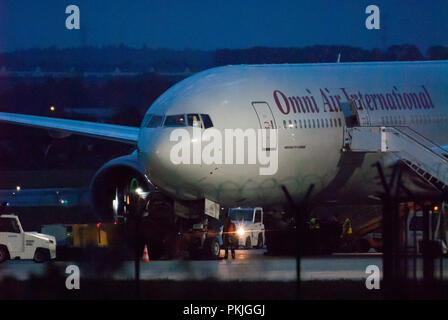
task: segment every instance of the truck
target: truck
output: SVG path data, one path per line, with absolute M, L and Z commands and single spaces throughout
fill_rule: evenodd
M 10 259 L 14 260 L 18 259 L 23 260 L 33 260 L 37 263 L 40 263 L 51 260 L 56 258 L 56 239 L 52 236 L 35 232 L 24 232 L 23 228 L 17 215 L 9 214 L 0 215 L 0 263 Z
M 235 223 L 239 246 L 249 249 L 254 247 L 257 248 L 262 248 L 265 244 L 265 227 L 263 221 L 263 208 L 259 207 L 249 208 L 244 208 L 239 207 L 235 208 L 229 208 L 228 214 L 231 219 L 233 223 Z
M 407 250 L 413 252 L 422 253 L 422 247 L 421 249 L 423 238 L 424 231 L 423 211 L 416 211 L 415 213 L 411 211 L 407 218 L 407 224 L 406 222 L 407 231 L 407 235 L 406 244 Z M 439 242 L 443 253 L 444 254 L 448 253 L 448 249 L 446 245 L 446 241 L 448 234 L 447 222 L 443 217 L 443 210 L 441 213 L 436 206 L 437 210 L 429 210 L 429 239 Z

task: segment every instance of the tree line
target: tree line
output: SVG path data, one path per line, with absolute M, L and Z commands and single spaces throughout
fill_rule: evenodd
M 211 51 L 184 49 L 186 50 L 156 49 L 146 47 L 134 48 L 123 45 L 117 46 L 63 48 L 56 47 L 27 49 L 10 52 L 0 53 L 0 65 L 8 70 L 19 71 L 31 71 L 38 67 L 43 71 L 106 72 L 111 72 L 118 68 L 122 71 L 145 73 L 150 72 L 182 72 L 187 68 L 193 72 L 216 66 L 235 64 L 284 63 L 304 63 L 335 62 L 340 53 L 342 62 L 378 61 L 448 60 L 448 46 L 432 46 L 423 53 L 416 45 L 408 44 L 390 46 L 385 50 L 371 49 L 341 45 L 318 45 L 299 48 L 284 48 L 256 47 L 244 49 L 219 49 Z

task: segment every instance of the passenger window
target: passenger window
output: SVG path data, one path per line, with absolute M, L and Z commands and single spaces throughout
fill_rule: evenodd
M 158 115 L 153 115 L 149 121 L 147 125 L 148 128 L 155 128 L 160 126 L 162 122 L 163 118 L 162 116 Z
M 299 120 L 299 125 L 302 130 L 302 120 Z
M 1 218 L 0 221 L 0 232 L 19 233 L 20 233 L 20 228 L 19 228 L 16 220 L 12 218 Z
M 319 119 L 316 120 L 317 124 L 317 128 L 320 128 L 320 124 Z
M 313 128 L 317 127 L 315 125 L 315 120 L 314 119 L 312 120 L 313 124 Z
M 342 127 L 341 119 L 339 117 L 338 119 L 339 127 Z
M 297 120 L 294 120 L 295 127 L 297 130 L 298 127 Z
M 321 119 L 321 127 L 324 128 L 324 119 Z
M 334 126 L 337 127 L 338 125 L 337 124 L 337 120 L 336 119 L 332 119 L 334 120 Z
M 329 124 L 328 126 L 328 119 L 325 119 L 326 126 L 328 129 Z
M 164 123 L 164 127 L 181 127 L 186 126 L 185 116 L 183 115 L 174 115 L 170 116 L 167 116 Z
M 187 116 L 188 126 L 196 127 L 201 128 L 202 128 L 202 123 L 200 119 L 198 114 L 188 114 Z
M 255 212 L 254 223 L 258 223 L 262 222 L 261 215 L 261 210 L 258 210 L 258 208 Z
M 201 116 L 204 126 L 205 129 L 212 127 L 213 127 L 213 124 L 211 119 L 209 115 L 205 114 L 201 114 Z
M 287 127 L 287 125 L 286 120 L 283 120 L 283 126 L 285 130 Z
M 289 128 L 293 128 L 292 120 L 289 120 Z

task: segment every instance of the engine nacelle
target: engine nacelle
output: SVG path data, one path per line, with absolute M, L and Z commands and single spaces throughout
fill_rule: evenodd
M 102 222 L 110 222 L 126 215 L 135 194 L 139 195 L 143 198 L 146 198 L 147 194 L 153 191 L 154 187 L 148 179 L 138 161 L 136 151 L 131 154 L 111 160 L 98 170 L 91 182 L 90 187 L 90 200 L 95 213 Z

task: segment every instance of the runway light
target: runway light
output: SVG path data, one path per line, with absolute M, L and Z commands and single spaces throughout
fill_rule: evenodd
M 21 187 L 20 186 L 16 186 L 16 190 L 19 191 L 21 190 Z
M 50 111 L 55 111 L 55 106 L 50 106 Z
M 244 227 L 243 229 L 242 227 L 237 230 L 237 234 L 240 236 L 243 236 L 245 233 Z
M 98 222 L 97 224 L 97 228 L 100 228 L 101 224 L 101 222 Z
M 434 209 L 434 211 L 438 211 L 438 206 L 435 206 Z

